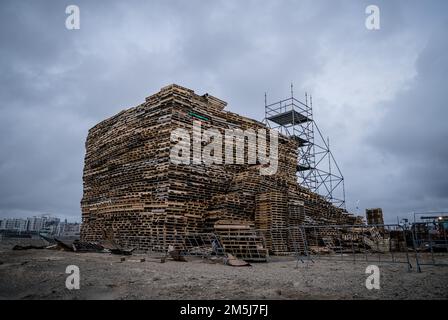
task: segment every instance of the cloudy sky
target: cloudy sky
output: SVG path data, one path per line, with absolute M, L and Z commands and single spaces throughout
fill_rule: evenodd
M 207 92 L 228 102 L 228 110 L 261 120 L 264 115 L 264 92 L 268 92 L 268 101 L 273 102 L 289 95 L 289 83 L 294 83 L 296 97 L 308 92 L 313 95 L 315 120 L 326 136 L 330 136 L 332 148 L 346 179 L 347 208 L 355 213 L 358 200 L 360 214 L 367 207 L 382 207 L 391 223 L 413 211 L 448 210 L 448 112 L 446 103 L 448 66 L 447 1 L 370 0 L 322 1 L 311 0 L 279 1 L 83 1 L 79 0 L 63 1 L 3 1 L 0 7 L 0 217 L 16 217 L 48 213 L 79 221 L 85 137 L 91 126 L 123 109 L 136 105 L 165 85 L 175 83 L 191 88 L 199 94 Z M 381 29 L 372 31 L 365 28 L 366 6 L 374 4 L 380 8 Z M 65 8 L 72 3 L 80 7 L 80 30 L 67 30 Z

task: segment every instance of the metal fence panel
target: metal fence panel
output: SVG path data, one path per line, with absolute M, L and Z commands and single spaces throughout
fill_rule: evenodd
M 376 225 L 372 226 L 362 225 L 309 225 L 298 227 L 305 238 L 294 246 L 297 262 L 301 261 L 319 259 L 341 261 L 380 263 L 399 263 L 407 265 L 407 270 L 411 270 L 412 266 L 409 255 L 410 245 L 412 250 L 412 241 L 409 241 L 406 235 L 406 230 L 400 225 L 393 224 L 389 225 Z M 293 233 L 297 232 L 294 228 L 290 228 L 288 232 Z
M 411 228 L 413 244 L 418 271 L 421 271 L 421 266 L 448 266 L 448 232 L 446 229 L 444 224 L 440 224 L 435 221 L 431 222 L 414 223 Z

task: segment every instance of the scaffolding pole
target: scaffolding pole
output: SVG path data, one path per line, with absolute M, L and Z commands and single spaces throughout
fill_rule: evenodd
M 345 209 L 345 187 L 344 178 L 335 158 L 330 149 L 329 138 L 325 139 L 321 131 L 318 127 L 313 117 L 312 97 L 305 93 L 305 102 L 301 102 L 294 97 L 293 88 L 291 83 L 291 97 L 269 104 L 267 102 L 267 96 L 265 92 L 265 116 L 264 123 L 269 127 L 276 130 L 280 133 L 294 139 L 298 142 L 297 180 L 300 185 L 323 196 L 326 200 L 339 207 Z

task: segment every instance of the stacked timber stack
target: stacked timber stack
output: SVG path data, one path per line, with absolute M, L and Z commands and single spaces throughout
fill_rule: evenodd
M 86 239 L 95 240 L 101 239 L 101 232 L 105 227 L 113 230 L 116 241 L 124 245 L 153 249 L 158 246 L 164 248 L 168 245 L 176 242 L 179 237 L 187 233 L 202 232 L 203 222 L 209 199 L 214 195 L 224 192 L 227 188 L 227 183 L 232 174 L 219 165 L 208 169 L 203 165 L 192 166 L 175 164 L 170 161 L 171 133 L 175 128 L 191 128 L 193 115 L 198 116 L 195 110 L 200 110 L 204 113 L 221 113 L 226 103 L 212 97 L 202 97 L 194 95 L 193 91 L 177 86 L 168 86 L 155 95 L 148 98 L 144 104 L 119 113 L 115 116 L 102 122 L 91 129 L 86 144 L 86 152 L 84 172 L 84 191 L 82 203 L 83 218 L 82 237 Z
M 87 137 L 85 161 L 83 176 L 82 223 L 81 236 L 84 241 L 103 241 L 103 230 L 110 230 L 114 241 L 125 247 L 137 247 L 144 250 L 166 250 L 169 245 L 179 244 L 188 235 L 205 232 L 220 234 L 228 250 L 238 256 L 251 256 L 254 245 L 263 257 L 262 242 L 256 228 L 269 228 L 268 249 L 277 254 L 293 250 L 303 237 L 297 233 L 291 235 L 284 229 L 302 224 L 354 223 L 357 219 L 339 208 L 333 206 L 318 195 L 298 185 L 296 181 L 297 142 L 279 134 L 278 169 L 275 174 L 268 176 L 260 175 L 260 164 L 239 163 L 235 160 L 246 160 L 257 151 L 245 145 L 243 157 L 235 150 L 232 156 L 236 164 L 224 164 L 225 153 L 222 149 L 222 163 L 195 163 L 194 159 L 201 156 L 194 147 L 197 141 L 203 151 L 214 139 L 203 136 L 204 130 L 212 129 L 224 135 L 227 129 L 254 130 L 265 129 L 269 138 L 268 128 L 262 123 L 225 110 L 226 102 L 206 94 L 201 97 L 189 89 L 176 85 L 170 85 L 146 99 L 144 103 L 123 111 L 91 128 Z M 172 133 L 177 130 L 184 130 L 190 139 L 172 139 Z M 172 162 L 172 149 L 180 145 L 185 146 L 174 157 L 188 161 Z M 209 155 L 219 161 L 219 152 L 214 149 Z M 269 140 L 266 145 L 269 151 Z
M 302 201 L 292 200 L 291 197 L 288 203 L 288 224 L 290 228 L 288 241 L 289 251 L 300 254 L 307 254 L 305 239 L 306 238 L 305 231 L 302 227 L 305 223 L 305 217 L 304 202 Z
M 272 253 L 276 255 L 280 255 L 289 253 L 288 242 L 289 233 L 287 219 L 287 194 L 273 191 L 273 192 L 260 193 L 256 197 L 256 205 L 255 222 L 258 229 L 262 230 L 265 236 L 267 246 Z

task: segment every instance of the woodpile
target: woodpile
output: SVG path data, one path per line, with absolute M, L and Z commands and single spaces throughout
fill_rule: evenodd
M 266 245 L 273 254 L 279 255 L 291 252 L 288 247 L 288 239 L 289 233 L 287 217 L 287 207 L 288 203 L 287 194 L 273 191 L 275 192 L 271 192 L 261 193 L 256 196 L 256 208 L 255 221 L 258 229 L 263 231 L 266 241 Z
M 262 236 L 257 234 L 254 229 L 254 225 L 252 223 L 244 221 L 226 220 L 221 220 L 215 224 L 215 231 L 222 245 L 225 252 L 230 252 L 234 255 L 248 261 L 266 261 L 268 254 L 268 250 L 267 250 Z
M 373 209 L 366 209 L 366 214 L 367 224 L 370 225 L 380 225 L 384 224 L 383 213 L 381 208 L 375 208 Z
M 260 175 L 260 164 L 176 164 L 170 161 L 170 151 L 175 142 L 171 141 L 171 133 L 176 129 L 185 129 L 190 132 L 194 121 L 200 121 L 202 130 L 215 129 L 223 133 L 227 129 L 268 129 L 262 123 L 225 110 L 226 102 L 207 94 L 200 96 L 188 89 L 177 85 L 170 85 L 146 99 L 144 103 L 123 111 L 91 128 L 87 137 L 85 161 L 83 176 L 82 220 L 81 237 L 84 241 L 104 241 L 104 230 L 110 230 L 110 237 L 121 246 L 146 250 L 166 251 L 169 246 L 177 246 L 187 234 L 216 233 L 226 251 L 240 258 L 266 259 L 269 251 L 274 254 L 281 254 L 303 250 L 305 234 L 299 227 L 304 224 L 356 224 L 360 220 L 328 202 L 320 196 L 298 185 L 296 180 L 297 142 L 279 134 L 278 169 L 276 174 L 269 176 Z M 255 151 L 245 145 L 245 154 Z M 192 143 L 189 149 L 193 155 L 195 151 Z M 256 229 L 264 229 L 264 235 Z

